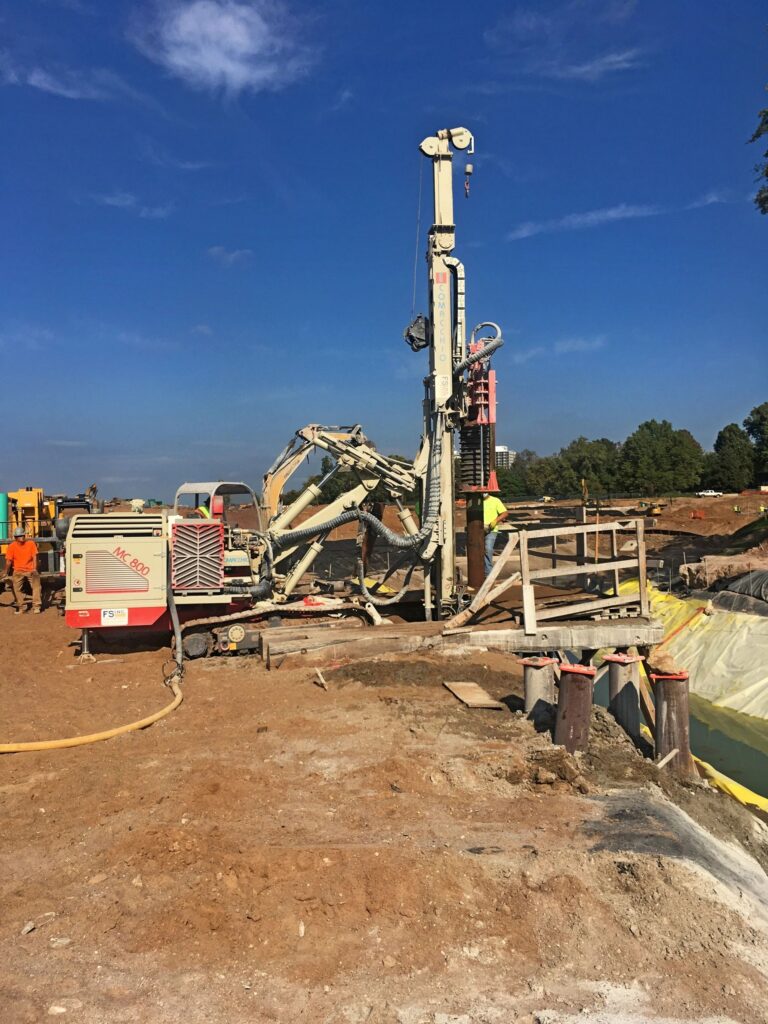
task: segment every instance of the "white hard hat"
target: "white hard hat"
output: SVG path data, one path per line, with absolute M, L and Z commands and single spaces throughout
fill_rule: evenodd
M 14 537 L 25 537 L 25 529 L 20 526 L 15 528 L 14 533 Z

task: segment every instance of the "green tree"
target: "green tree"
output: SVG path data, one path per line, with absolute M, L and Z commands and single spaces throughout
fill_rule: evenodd
M 583 478 L 586 482 L 591 495 L 596 495 L 614 492 L 617 488 L 621 445 L 606 438 L 591 440 L 581 436 L 560 451 L 559 456 L 565 465 L 567 474 L 563 485 L 567 484 L 567 494 L 579 489 Z
M 746 431 L 733 422 L 725 427 L 719 432 L 714 445 L 714 458 L 711 467 L 705 459 L 706 478 L 711 472 L 713 479 L 711 485 L 724 491 L 737 492 L 749 487 L 753 481 L 755 466 L 755 454 L 753 446 Z
M 751 439 L 754 445 L 755 472 L 756 482 L 761 484 L 768 475 L 768 401 L 753 408 L 743 424 L 747 434 Z
M 763 155 L 763 160 L 755 165 L 754 169 L 757 175 L 755 180 L 760 186 L 754 198 L 755 205 L 762 214 L 768 214 L 768 148 Z M 758 117 L 758 125 L 749 142 L 757 142 L 764 137 L 768 137 L 768 108 L 760 111 Z
M 703 462 L 703 449 L 688 430 L 683 429 L 675 430 L 669 421 L 650 420 L 641 424 L 623 445 L 621 453 L 621 468 L 624 487 L 654 495 L 671 492 L 693 490 L 699 483 Z

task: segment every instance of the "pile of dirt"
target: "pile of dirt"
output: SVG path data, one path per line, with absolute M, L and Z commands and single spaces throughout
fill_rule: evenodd
M 746 1024 L 768 1000 L 768 890 L 761 910 L 759 867 L 744 851 L 765 846 L 748 813 L 712 790 L 676 783 L 636 752 L 606 712 L 595 709 L 589 751 L 573 758 L 521 714 L 521 670 L 507 655 L 482 653 L 472 657 L 388 657 L 326 672 L 326 691 L 306 668 L 268 673 L 254 658 L 210 659 L 189 664 L 180 711 L 150 729 L 90 747 L 9 757 L 0 761 L 4 822 L 1 838 L 0 1018 L 22 1024 L 61 1014 L 72 1021 L 185 1024 L 316 1019 L 333 1023 L 429 1024 L 623 1019 L 726 1017 Z M 66 626 L 51 613 L 15 618 L 0 607 L 0 625 L 12 669 L 0 681 L 8 739 L 95 730 L 135 718 L 165 702 L 160 670 L 168 649 L 99 654 L 95 665 L 78 665 Z M 501 711 L 470 711 L 441 685 L 445 679 L 475 680 L 504 703 Z M 695 820 L 727 839 L 719 845 Z

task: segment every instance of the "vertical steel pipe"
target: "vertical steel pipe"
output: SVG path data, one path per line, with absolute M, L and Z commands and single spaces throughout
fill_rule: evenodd
M 481 493 L 473 492 L 468 492 L 466 496 L 467 502 L 466 514 L 467 518 L 466 531 L 467 565 L 468 586 L 476 590 L 480 588 L 485 578 L 484 558 L 485 552 L 485 536 L 483 516 L 483 497 Z
M 594 667 L 560 662 L 560 682 L 554 738 L 554 743 L 564 746 L 569 753 L 586 750 L 588 746 L 592 704 L 594 679 L 596 672 Z
M 609 711 L 636 744 L 640 738 L 639 666 L 642 659 L 639 655 L 630 655 L 625 652 L 605 655 L 604 661 L 609 664 Z
M 654 685 L 656 701 L 656 745 L 657 759 L 662 760 L 675 750 L 677 751 L 666 764 L 680 776 L 686 778 L 696 774 L 690 748 L 689 703 L 689 676 L 686 671 L 672 674 L 653 674 L 649 677 Z
M 525 711 L 526 715 L 535 725 L 544 724 L 549 724 L 551 711 L 555 703 L 555 689 L 554 666 L 557 662 L 555 658 L 534 656 L 527 658 L 519 659 L 517 663 L 524 667 L 524 679 Z

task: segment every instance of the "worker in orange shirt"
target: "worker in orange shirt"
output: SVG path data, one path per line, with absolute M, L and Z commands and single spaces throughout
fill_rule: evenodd
M 20 614 L 24 609 L 26 596 L 23 585 L 27 580 L 31 589 L 33 613 L 39 614 L 41 610 L 41 585 L 40 576 L 37 570 L 38 547 L 32 539 L 25 539 L 25 531 L 23 527 L 17 527 L 14 531 L 14 539 L 8 546 L 6 553 L 6 575 L 10 578 L 16 605 L 15 614 Z

